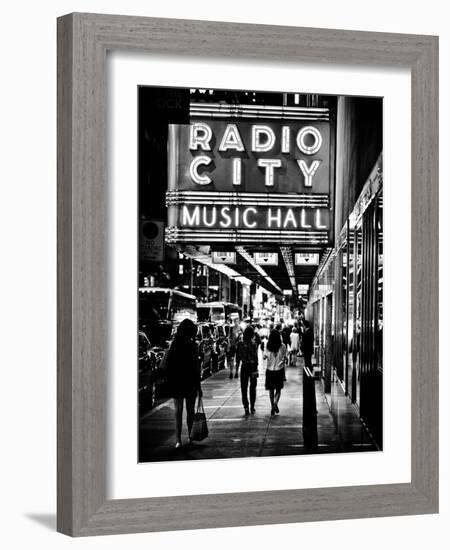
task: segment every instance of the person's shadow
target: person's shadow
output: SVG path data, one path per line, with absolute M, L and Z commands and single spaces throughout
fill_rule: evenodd
M 43 514 L 31 513 L 24 516 L 33 521 L 39 524 L 52 531 L 56 531 L 56 514 Z

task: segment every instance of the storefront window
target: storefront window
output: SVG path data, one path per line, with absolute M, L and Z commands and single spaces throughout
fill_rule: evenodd
M 362 232 L 360 224 L 355 231 L 354 248 L 355 246 L 355 277 L 354 286 L 355 284 L 354 323 L 353 352 L 353 370 L 355 378 L 354 382 L 355 388 L 355 401 L 359 406 L 360 402 L 360 373 L 361 369 L 360 358 L 361 332 L 362 316 L 361 317 L 362 305 Z
M 354 316 L 355 310 L 354 306 L 355 278 L 355 267 L 356 263 L 355 252 L 355 230 L 349 227 L 348 250 L 348 283 L 347 328 L 347 381 L 346 385 L 348 394 L 351 398 L 352 402 L 355 402 L 356 396 L 356 379 L 354 371 L 354 362 L 353 358 L 354 350 Z
M 341 246 L 337 254 L 336 271 L 336 300 L 335 317 L 336 329 L 336 351 L 335 355 L 336 367 L 336 373 L 341 382 L 346 383 L 347 353 L 347 290 L 347 236 L 345 233 L 341 238 Z
M 377 332 L 376 336 L 377 348 L 377 368 L 381 373 L 383 370 L 383 291 L 383 197 L 381 192 L 377 200 L 376 231 L 377 229 L 377 259 L 378 267 L 377 302 Z
M 348 370 L 347 336 L 348 322 L 347 315 L 348 309 L 347 305 L 348 293 L 348 242 L 346 241 L 341 250 L 341 262 L 342 284 L 342 348 L 343 372 L 341 378 L 344 382 L 346 393 L 348 393 L 348 375 L 347 368 Z

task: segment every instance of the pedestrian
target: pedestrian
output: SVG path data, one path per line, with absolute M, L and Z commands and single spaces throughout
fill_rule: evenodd
M 268 329 L 267 325 L 263 324 L 260 329 L 259 333 L 261 340 L 260 348 L 261 352 L 264 352 L 265 346 L 266 345 L 269 333 L 269 329 Z
M 289 361 L 290 366 L 296 366 L 296 361 L 298 353 L 299 347 L 299 334 L 298 329 L 294 326 L 290 335 Z
M 226 361 L 227 367 L 229 370 L 229 379 L 233 378 L 233 365 L 235 357 L 235 347 L 234 350 L 231 344 L 231 326 L 230 329 L 229 335 L 226 340 Z
M 257 348 L 261 345 L 260 328 L 260 326 L 258 325 L 252 325 L 252 327 L 254 330 L 254 340 L 257 346 Z
M 291 327 L 289 325 L 285 325 L 282 329 L 281 331 L 282 341 L 288 349 L 290 342 Z
M 191 443 L 190 435 L 193 423 L 196 397 L 202 398 L 200 364 L 198 352 L 198 347 L 195 339 L 197 331 L 195 323 L 188 319 L 184 319 L 180 324 L 168 352 L 165 369 L 166 367 L 169 395 L 174 399 L 175 417 L 175 427 L 176 441 L 175 448 L 181 447 L 182 418 L 184 401 L 186 401 L 187 426 L 188 430 L 188 443 Z
M 314 335 L 313 330 L 309 321 L 304 319 L 303 323 L 304 329 L 302 337 L 301 350 L 303 354 L 304 358 L 305 366 L 307 368 L 312 372 L 312 363 L 311 359 L 314 352 Z
M 230 371 L 229 378 L 232 379 L 233 377 L 233 368 L 235 367 L 234 377 L 238 379 L 238 363 L 236 357 L 237 344 L 239 340 L 241 332 L 241 329 L 239 325 L 239 319 L 236 318 L 231 326 L 229 330 L 229 334 L 227 348 L 227 363 L 229 367 Z
M 284 370 L 287 353 L 286 345 L 282 341 L 280 331 L 274 330 L 270 333 L 266 349 L 265 358 L 267 361 L 265 385 L 265 389 L 269 391 L 269 394 L 271 406 L 271 414 L 272 416 L 279 413 L 278 403 L 281 396 L 281 390 L 284 386 Z
M 237 345 L 236 358 L 237 366 L 241 368 L 240 375 L 242 402 L 244 407 L 245 415 L 249 415 L 249 404 L 251 414 L 255 414 L 256 389 L 258 374 L 258 364 L 257 347 L 254 341 L 254 332 L 253 327 L 249 326 L 245 328 L 242 339 Z M 249 398 L 248 395 L 248 388 L 249 390 Z

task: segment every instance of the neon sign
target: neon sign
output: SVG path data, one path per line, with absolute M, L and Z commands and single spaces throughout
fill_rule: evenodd
M 276 134 L 272 126 L 259 124 L 249 124 L 250 140 L 247 148 L 238 126 L 233 123 L 226 124 L 221 130 L 221 137 L 216 135 L 211 125 L 206 122 L 195 122 L 190 125 L 189 136 L 189 149 L 191 153 L 199 151 L 209 152 L 213 151 L 212 141 L 219 143 L 217 150 L 220 153 L 234 152 L 239 153 L 268 153 L 273 152 L 287 155 L 291 154 L 291 126 L 281 125 L 278 148 Z M 309 125 L 300 128 L 295 131 L 295 143 L 299 153 L 307 157 L 318 154 L 322 147 L 323 139 L 319 128 Z M 214 157 L 204 153 L 194 154 L 189 166 L 189 173 L 191 181 L 198 185 L 208 185 L 214 183 L 211 174 L 214 170 Z M 264 170 L 264 183 L 266 187 L 274 187 L 276 170 L 283 167 L 282 158 L 265 158 L 255 158 L 256 165 Z M 303 177 L 304 188 L 313 187 L 313 178 L 322 164 L 323 159 L 307 160 L 303 158 L 294 158 Z M 242 185 L 242 166 L 245 161 L 240 155 L 230 158 L 232 164 L 231 185 L 236 186 Z
M 171 242 L 250 242 L 257 238 L 264 242 L 296 241 L 303 244 L 330 244 L 332 232 L 332 217 L 330 195 L 333 188 L 330 183 L 330 124 L 327 110 L 323 108 L 321 113 L 309 112 L 307 108 L 291 109 L 285 114 L 282 107 L 264 106 L 263 113 L 258 113 L 249 106 L 237 106 L 233 112 L 229 106 L 227 116 L 222 115 L 223 106 L 216 106 L 215 111 L 207 112 L 208 104 L 198 104 L 193 112 L 191 125 L 170 125 L 169 130 L 169 182 L 166 202 L 168 207 L 168 229 L 165 240 Z M 280 112 L 280 120 L 274 119 Z
M 230 206 L 217 207 L 213 206 L 198 206 L 183 205 L 180 210 L 180 224 L 184 227 L 215 227 L 227 229 L 247 228 L 252 229 L 259 227 L 270 229 L 308 229 L 327 230 L 329 226 L 329 211 L 325 209 L 300 208 L 296 209 L 288 208 L 265 208 Z

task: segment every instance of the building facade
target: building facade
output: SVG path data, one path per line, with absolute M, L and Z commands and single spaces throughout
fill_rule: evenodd
M 335 245 L 325 253 L 310 288 L 307 307 L 307 317 L 312 321 L 315 335 L 315 358 L 316 368 L 321 377 L 338 430 L 347 428 L 339 425 L 342 417 L 339 413 L 343 400 L 350 400 L 378 446 L 382 449 L 383 433 L 383 221 L 382 134 L 382 105 L 380 99 L 374 99 L 372 103 L 362 102 L 357 98 L 339 98 L 337 112 L 337 137 L 335 211 Z

